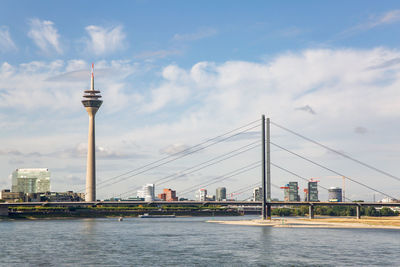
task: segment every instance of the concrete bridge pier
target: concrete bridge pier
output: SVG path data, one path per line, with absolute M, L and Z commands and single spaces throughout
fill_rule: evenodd
M 5 207 L 0 207 L 0 216 L 7 216 L 9 215 L 9 211 L 7 206 L 3 206 Z
M 314 219 L 314 205 L 309 205 L 309 219 Z
M 266 207 L 267 219 L 270 220 L 271 220 L 271 204 L 267 203 Z
M 357 219 L 361 219 L 361 207 L 362 206 L 358 205 L 356 207 L 356 213 Z

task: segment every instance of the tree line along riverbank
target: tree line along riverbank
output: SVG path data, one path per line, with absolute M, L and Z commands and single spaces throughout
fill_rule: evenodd
M 104 206 L 100 205 L 92 206 L 64 207 L 49 207 L 44 205 L 31 207 L 23 206 L 18 206 L 9 208 L 8 218 L 23 219 L 35 218 L 68 217 L 86 218 L 91 217 L 111 217 L 115 216 L 134 217 L 147 213 L 154 215 L 196 216 L 238 216 L 248 214 L 260 215 L 260 211 L 247 212 L 239 208 L 235 208 L 215 205 L 195 205 L 191 206 L 163 205 L 159 206 L 147 205 L 134 205 Z M 356 216 L 356 208 L 351 206 L 316 206 L 314 209 L 314 215 L 331 216 Z M 308 206 L 301 206 L 297 207 L 272 208 L 272 215 L 281 217 L 298 216 L 307 216 L 309 211 Z M 361 207 L 361 216 L 377 217 L 386 216 L 398 216 L 399 212 L 386 208 L 377 209 L 373 207 Z
M 63 217 L 90 218 L 93 217 L 116 217 L 120 216 L 127 217 L 135 217 L 147 213 L 153 215 L 164 215 L 187 216 L 239 216 L 243 214 L 236 209 L 220 206 L 172 206 L 164 205 L 160 207 L 150 206 L 152 205 L 124 206 L 113 207 L 97 205 L 98 206 L 66 207 L 52 207 L 40 206 L 30 207 L 20 206 L 14 207 L 9 210 L 8 218 L 21 219 Z
M 314 215 L 333 216 L 356 216 L 356 207 L 352 206 L 345 206 L 347 207 L 339 206 L 314 206 Z M 272 215 L 283 217 L 284 216 L 304 216 L 308 215 L 309 211 L 309 206 L 298 206 L 300 207 L 288 208 L 276 208 L 272 209 Z M 374 208 L 376 207 L 361 207 L 360 211 L 362 216 L 378 217 L 389 216 L 398 216 L 399 212 L 386 207 L 379 209 Z

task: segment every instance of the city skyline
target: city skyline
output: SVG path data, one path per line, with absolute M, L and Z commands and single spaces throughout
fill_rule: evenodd
M 397 167 L 399 144 L 397 138 L 399 116 L 400 50 L 398 45 L 400 16 L 400 7 L 394 0 L 381 4 L 370 1 L 353 1 L 344 10 L 340 4 L 316 2 L 281 4 L 256 1 L 251 5 L 228 1 L 195 3 L 151 1 L 121 2 L 118 9 L 105 2 L 53 2 L 6 1 L 0 11 L 0 114 L 2 121 L 1 145 L 0 188 L 10 188 L 9 173 L 18 168 L 44 167 L 51 169 L 53 191 L 80 190 L 85 188 L 87 137 L 87 116 L 80 104 L 82 90 L 89 89 L 90 63 L 96 63 L 96 87 L 101 88 L 105 101 L 97 118 L 97 165 L 99 182 L 174 153 L 257 119 L 263 114 L 277 123 L 395 175 L 400 174 Z M 281 145 L 331 167 L 399 198 L 399 182 L 348 161 L 271 126 L 271 138 Z M 258 139 L 260 129 L 256 128 L 249 133 L 219 146 L 98 191 L 99 198 L 111 197 L 116 193 L 136 188 Z M 229 172 L 233 165 L 239 167 L 260 158 L 259 150 L 254 150 L 241 157 L 157 187 L 174 188 L 177 192 L 199 182 Z M 331 174 L 307 164 L 272 147 L 272 161 L 308 178 L 317 177 L 322 185 L 341 187 L 342 181 Z M 232 191 L 261 180 L 259 168 L 207 189 L 213 193 L 217 187 L 225 186 Z M 372 199 L 374 193 L 348 182 L 345 195 L 352 199 Z M 280 187 L 295 178 L 272 167 L 272 183 Z M 272 188 L 272 198 L 282 198 L 282 191 Z M 300 188 L 306 188 L 306 182 L 298 179 Z M 320 191 L 320 198 L 327 199 L 328 193 Z M 24 7 L 21 13 L 9 12 Z M 83 11 L 87 8 L 92 10 L 91 15 Z

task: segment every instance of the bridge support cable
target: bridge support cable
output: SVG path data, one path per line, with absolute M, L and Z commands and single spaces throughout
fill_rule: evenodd
M 371 165 L 354 158 L 343 153 L 339 151 L 329 147 L 312 139 L 307 137 L 287 128 L 280 125 L 274 122 L 271 122 L 273 125 L 290 133 L 310 142 L 324 148 L 325 149 L 341 156 L 359 164 L 386 176 L 394 179 L 398 181 L 400 181 L 400 177 L 394 175 L 382 170 L 375 167 Z
M 259 125 L 245 129 L 247 130 L 245 130 L 235 134 L 213 142 L 213 143 L 209 144 L 205 146 L 201 146 L 195 150 L 192 150 L 188 152 L 183 154 L 181 153 L 183 152 L 177 153 L 182 155 L 179 156 L 158 164 L 150 167 L 139 172 L 133 174 L 126 177 L 124 177 L 117 181 L 107 185 L 107 186 L 115 184 L 138 175 L 149 171 L 177 160 L 182 158 L 200 151 L 217 144 L 227 140 L 245 132 L 246 132 L 257 127 L 259 127 Z M 116 178 L 114 178 L 107 180 L 109 181 Z M 141 166 L 140 169 L 144 169 Z
M 195 172 L 206 168 L 224 161 L 244 153 L 251 150 L 259 147 L 260 140 L 258 140 L 234 150 L 201 163 L 193 166 L 186 169 L 164 177 L 160 179 L 155 181 L 154 184 L 159 185 L 172 181 L 181 177 Z M 120 197 L 135 191 L 141 188 L 132 189 L 123 193 L 119 195 Z M 162 181 L 166 179 L 169 180 Z
M 277 168 L 290 174 L 299 178 L 308 182 L 309 180 L 307 178 L 303 177 L 298 174 L 291 171 L 287 169 L 275 164 L 271 162 L 271 165 Z M 318 187 L 325 189 L 327 191 L 329 191 L 329 189 L 319 184 L 318 183 Z M 352 202 L 354 201 L 346 197 L 344 198 L 348 200 L 348 201 Z
M 227 140 L 245 132 L 246 132 L 259 126 L 259 125 L 251 127 L 245 130 L 235 134 L 216 141 L 212 143 L 205 146 L 200 147 L 195 150 L 190 151 L 177 157 L 171 159 L 150 167 L 138 172 L 122 178 L 116 181 L 106 185 L 104 185 L 98 189 L 104 188 L 105 186 L 109 186 L 126 180 L 128 179 L 144 173 L 159 167 L 182 158 L 200 151 L 217 144 Z M 111 180 L 113 179 L 109 179 L 107 182 Z M 139 169 L 143 169 L 142 167 Z M 178 153 L 181 154 L 182 152 Z
M 253 189 L 258 186 L 259 187 L 260 187 L 260 183 L 258 182 L 249 186 L 243 187 L 231 192 L 231 194 L 239 194 L 243 192 L 245 192 L 251 189 Z
M 122 181 L 127 179 L 138 175 L 158 167 L 162 166 L 179 159 L 195 153 L 217 144 L 225 141 L 232 138 L 256 128 L 260 125 L 250 126 L 254 124 L 259 120 L 254 121 L 215 137 L 208 139 L 205 141 L 190 147 L 184 150 L 170 155 L 132 170 L 116 176 L 107 179 L 102 181 L 97 184 L 98 185 L 104 184 L 116 179 L 121 178 L 118 182 Z M 134 172 L 134 174 L 124 177 L 125 176 Z M 239 130 L 241 132 L 233 133 Z M 205 144 L 212 142 L 206 146 Z M 77 192 L 86 190 L 83 189 Z M 244 128 L 247 129 L 240 130 Z
M 198 168 L 188 173 L 185 173 L 181 175 L 180 174 L 179 177 L 177 177 L 157 184 L 164 184 L 182 176 L 185 175 L 193 173 L 197 171 L 208 167 L 219 163 L 234 157 L 238 155 L 242 154 L 248 151 L 252 150 L 256 148 L 259 148 L 259 141 L 257 141 L 250 144 L 254 145 L 252 146 L 244 150 L 233 154 L 225 157 L 221 159 L 214 162 L 208 164 L 200 168 Z M 253 144 L 257 144 L 255 145 Z M 216 158 L 218 158 L 217 156 Z M 209 162 L 208 160 L 207 162 Z
M 227 179 L 238 175 L 254 169 L 262 165 L 257 161 L 245 166 L 225 174 L 209 180 L 205 183 L 200 183 L 180 191 L 179 193 L 182 195 L 186 195 L 187 194 L 195 191 L 199 188 L 211 185 L 222 181 Z
M 243 173 L 254 169 L 262 165 L 258 162 L 254 162 L 250 164 L 227 173 L 223 175 L 221 175 L 215 178 L 210 179 L 204 183 L 200 183 L 180 191 L 180 194 L 186 195 L 187 194 L 195 191 L 199 188 L 206 187 L 206 186 L 214 184 Z
M 233 194 L 241 194 L 255 188 L 256 186 L 260 186 L 260 185 L 259 181 L 258 183 L 252 184 L 252 185 L 240 188 L 230 193 Z M 271 186 L 277 189 L 280 189 L 280 187 L 276 185 L 271 183 Z
M 338 175 L 342 176 L 351 181 L 362 186 L 371 190 L 372 191 L 377 192 L 387 197 L 391 198 L 396 199 L 396 198 L 385 193 L 372 187 L 360 182 L 356 180 L 327 167 L 322 165 L 303 156 L 302 156 L 299 154 L 289 150 L 283 147 L 271 142 L 271 144 L 287 152 L 296 156 L 313 164 L 331 172 L 337 175 Z

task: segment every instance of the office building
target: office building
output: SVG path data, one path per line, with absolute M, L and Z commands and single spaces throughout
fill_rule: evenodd
M 137 193 L 137 197 L 142 198 L 146 201 L 148 202 L 150 201 L 154 201 L 155 199 L 155 185 L 153 184 L 147 184 L 142 187 L 142 190 L 138 190 Z
M 328 190 L 328 201 L 331 202 L 342 202 L 342 189 L 338 187 L 330 187 Z
M 16 169 L 12 174 L 12 187 L 11 192 L 33 193 L 42 193 L 50 191 L 50 171 L 46 168 L 30 168 L 28 169 Z
M 298 193 L 298 182 L 290 182 L 283 187 L 280 188 L 283 189 L 284 189 L 284 201 L 300 201 L 300 197 Z
M 216 201 L 222 201 L 226 200 L 226 188 L 224 187 L 220 187 L 216 189 Z
M 175 191 L 171 189 L 164 189 L 162 193 L 158 195 L 158 198 L 163 201 L 178 201 L 178 197 L 176 197 L 176 191 Z
M 318 182 L 314 181 L 309 181 L 308 184 L 307 195 L 307 199 L 306 201 L 316 202 L 319 201 L 318 198 Z
M 262 201 L 262 187 L 257 187 L 253 189 L 253 201 Z
M 207 190 L 205 189 L 199 189 L 196 193 L 196 200 L 201 201 L 206 201 L 207 199 Z

